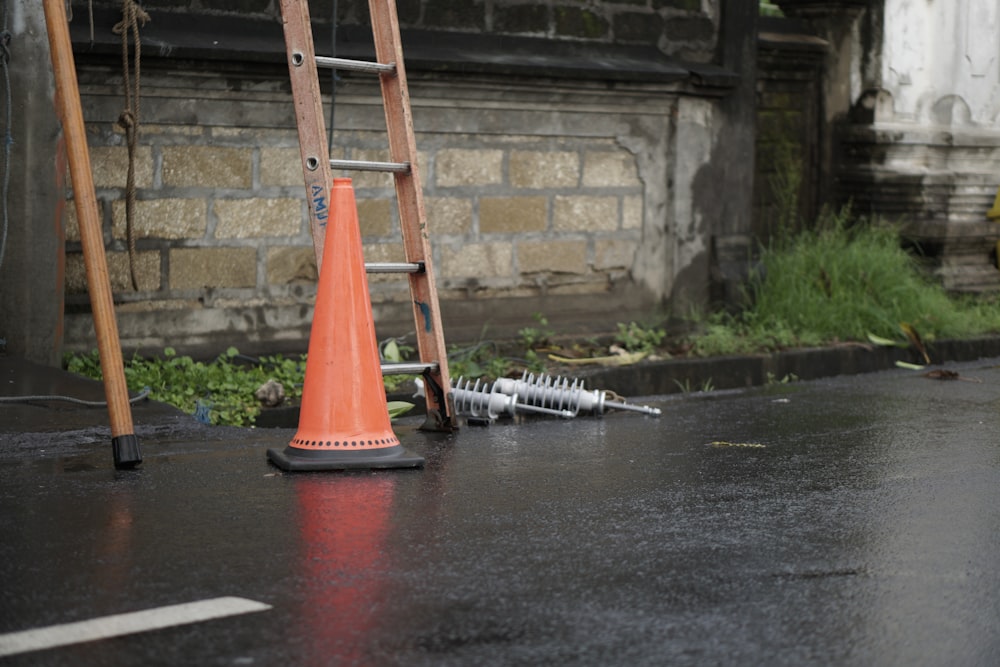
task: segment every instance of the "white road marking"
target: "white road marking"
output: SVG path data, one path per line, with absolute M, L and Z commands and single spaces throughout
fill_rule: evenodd
M 78 622 L 57 625 L 10 633 L 0 635 L 0 657 L 137 633 L 271 609 L 270 605 L 239 597 L 221 597 L 128 613 L 106 616 Z

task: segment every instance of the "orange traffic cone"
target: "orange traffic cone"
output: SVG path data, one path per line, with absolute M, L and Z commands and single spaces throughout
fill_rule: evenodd
M 424 459 L 405 450 L 392 430 L 384 390 L 353 188 L 350 178 L 335 178 L 331 191 L 331 212 L 321 266 L 304 382 L 298 431 L 285 450 L 269 449 L 268 459 L 284 470 L 331 470 L 340 469 L 417 467 L 423 465 Z

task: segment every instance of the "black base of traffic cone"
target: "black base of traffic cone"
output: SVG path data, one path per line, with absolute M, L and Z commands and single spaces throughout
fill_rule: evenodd
M 282 450 L 276 449 L 267 449 L 267 457 L 274 464 L 285 471 L 312 471 L 362 469 L 415 468 L 424 466 L 424 458 L 407 450 L 399 444 L 391 447 L 353 451 L 330 451 L 306 449 L 289 446 Z

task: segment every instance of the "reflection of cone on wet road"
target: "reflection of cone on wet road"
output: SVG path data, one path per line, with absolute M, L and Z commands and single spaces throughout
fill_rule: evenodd
M 336 178 L 331 189 L 330 217 L 324 249 L 310 339 L 298 430 L 285 450 L 268 449 L 268 458 L 284 470 L 331 470 L 335 469 L 415 467 L 422 465 L 423 459 L 405 450 L 391 428 L 384 390 L 353 189 L 350 178 Z
M 393 632 L 392 626 L 397 622 L 384 613 L 397 589 L 388 585 L 393 566 L 389 541 L 393 536 L 393 508 L 397 476 L 367 474 L 333 478 L 314 476 L 299 480 L 296 490 L 298 512 L 293 522 L 300 531 L 298 556 L 291 563 L 296 578 L 305 583 L 296 625 L 306 639 L 296 643 L 284 664 L 323 667 L 331 665 L 371 665 L 381 663 L 370 650 Z

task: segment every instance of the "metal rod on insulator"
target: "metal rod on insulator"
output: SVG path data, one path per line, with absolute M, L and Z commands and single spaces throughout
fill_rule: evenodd
M 525 372 L 520 380 L 502 379 L 495 383 L 504 394 L 518 394 L 525 403 L 557 409 L 566 409 L 577 413 L 581 411 L 602 415 L 608 409 L 635 411 L 646 415 L 657 416 L 662 414 L 661 409 L 628 403 L 616 400 L 609 400 L 608 392 L 604 390 L 587 390 L 581 380 L 546 375 L 536 376 Z
M 553 409 L 519 402 L 517 394 L 506 394 L 497 389 L 495 382 L 492 388 L 488 383 L 478 380 L 473 384 L 471 380 L 464 381 L 460 377 L 453 385 L 452 391 L 456 414 L 493 423 L 502 414 L 513 415 L 523 413 L 545 414 L 566 419 L 574 418 L 575 414 L 568 410 Z M 421 379 L 415 379 L 418 396 L 424 396 L 424 388 Z
M 552 409 L 562 409 L 571 411 L 577 415 L 580 411 L 602 413 L 604 396 L 601 392 L 587 392 L 580 381 L 575 380 L 571 383 L 567 380 L 544 375 L 536 378 L 526 372 L 520 380 L 505 378 L 498 379 L 495 384 L 503 394 L 518 394 L 527 403 Z

